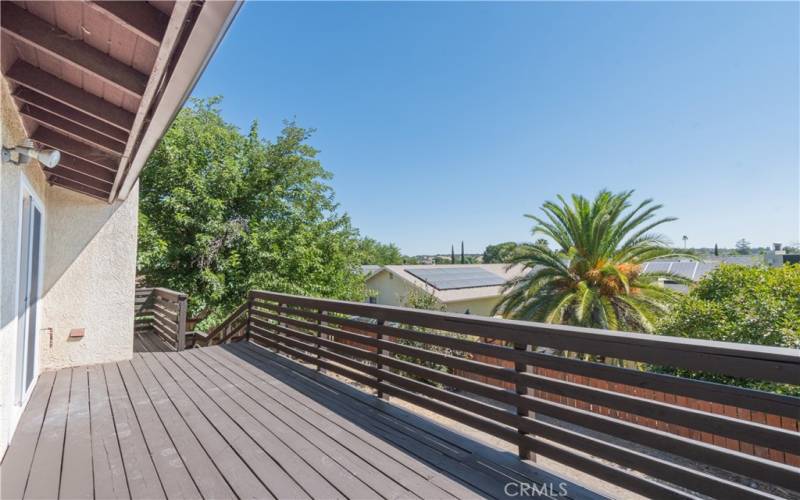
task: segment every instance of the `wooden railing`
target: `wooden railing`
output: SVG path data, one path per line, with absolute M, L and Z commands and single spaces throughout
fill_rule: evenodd
M 204 340 L 198 340 L 198 345 L 204 345 L 208 346 L 221 344 L 241 340 L 246 337 L 249 316 L 250 302 L 248 301 L 240 306 L 218 325 L 205 334 Z
M 135 294 L 135 314 L 134 327 L 136 332 L 142 334 L 155 334 L 176 351 L 180 351 L 192 346 L 193 335 L 187 335 L 186 329 L 187 295 L 182 293 L 164 288 L 138 288 Z
M 800 356 L 796 350 L 595 330 L 303 297 L 254 290 L 246 302 L 208 337 L 208 344 L 245 339 L 375 389 L 378 395 L 391 395 L 517 445 L 523 459 L 539 454 L 651 498 L 685 498 L 693 492 L 719 498 L 771 498 L 785 490 L 800 490 L 800 468 L 641 425 L 624 419 L 557 402 L 542 395 L 556 394 L 582 402 L 786 452 L 800 450 L 800 432 L 612 390 L 614 383 L 790 418 L 800 416 L 800 398 L 621 367 L 608 360 L 623 360 L 789 384 L 800 384 Z M 609 388 L 589 386 L 546 375 L 547 369 L 607 381 Z M 456 371 L 480 375 L 512 384 L 508 389 L 456 375 Z M 605 364 L 542 352 L 542 347 L 554 352 L 582 353 L 605 359 Z M 474 360 L 476 354 L 512 362 L 514 367 L 498 366 Z M 481 338 L 501 339 L 504 344 L 486 344 Z
M 669 392 L 657 391 L 640 386 L 610 382 L 606 380 L 537 366 L 533 368 L 534 373 L 544 376 L 564 380 L 584 386 L 589 386 L 693 409 L 755 422 L 783 428 L 792 432 L 800 432 L 800 413 L 794 417 L 766 413 L 739 407 L 734 405 L 678 395 Z M 701 431 L 682 426 L 678 420 L 665 421 L 595 404 L 571 397 L 568 393 L 556 393 L 536 390 L 533 395 L 547 400 L 636 423 L 648 427 L 749 454 L 800 467 L 800 449 L 789 452 L 781 451 L 720 435 L 713 432 Z M 455 369 L 454 374 L 488 384 L 513 390 L 514 384 L 489 377 Z M 513 367 L 513 362 L 476 353 L 471 359 L 496 366 Z

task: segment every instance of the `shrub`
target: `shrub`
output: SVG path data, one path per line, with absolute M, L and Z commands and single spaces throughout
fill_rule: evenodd
M 658 325 L 657 332 L 664 335 L 800 349 L 800 265 L 787 265 L 775 268 L 722 265 L 703 279 L 684 297 L 680 300 Z M 698 372 L 657 367 L 656 370 L 679 375 L 794 395 L 800 395 L 800 386 L 796 385 L 768 383 L 756 380 L 736 378 Z

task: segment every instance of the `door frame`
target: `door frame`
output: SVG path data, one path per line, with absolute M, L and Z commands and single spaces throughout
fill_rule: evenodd
M 12 375 L 13 385 L 13 398 L 15 410 L 13 416 L 12 429 L 14 428 L 34 389 L 39 371 L 39 345 L 38 332 L 40 327 L 42 307 L 41 303 L 43 288 L 45 240 L 46 234 L 46 218 L 45 205 L 25 175 L 21 173 L 20 178 L 20 188 L 18 202 L 17 260 L 16 265 L 15 310 L 17 322 L 15 357 L 15 369 Z M 38 296 L 35 308 L 35 322 L 32 334 L 37 337 L 34 343 L 34 380 L 25 392 L 21 395 L 25 369 L 25 339 L 20 339 L 19 309 L 20 305 L 19 300 L 23 277 L 21 276 L 20 265 L 23 249 L 29 242 L 22 242 L 23 226 L 23 213 L 24 199 L 27 194 L 31 199 L 31 207 L 36 207 L 41 215 L 39 242 L 39 255 L 38 262 L 39 276 L 36 292 Z M 30 260 L 32 248 L 27 248 L 28 254 Z M 24 278 L 30 281 L 30 273 Z M 27 316 L 23 319 L 27 324 Z

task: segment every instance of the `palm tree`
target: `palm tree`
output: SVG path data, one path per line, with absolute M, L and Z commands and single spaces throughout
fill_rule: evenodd
M 493 313 L 516 319 L 627 331 L 651 332 L 656 321 L 680 295 L 658 283 L 659 277 L 687 285 L 690 280 L 668 273 L 642 273 L 642 265 L 648 261 L 671 257 L 695 258 L 668 248 L 668 238 L 650 231 L 660 225 L 677 219 L 669 217 L 656 218 L 656 212 L 663 207 L 647 199 L 631 209 L 632 190 L 615 194 L 603 189 L 592 202 L 581 195 L 572 195 L 570 204 L 562 196 L 558 196 L 559 203 L 547 202 L 542 206 L 543 216 L 525 215 L 536 222 L 532 234 L 549 236 L 555 243 L 555 248 L 541 245 L 530 245 L 513 258 L 509 265 L 521 264 L 531 271 L 506 283 L 503 296 Z

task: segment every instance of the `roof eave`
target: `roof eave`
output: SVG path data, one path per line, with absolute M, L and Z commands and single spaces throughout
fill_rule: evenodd
M 182 39 L 176 38 L 171 67 L 165 67 L 160 79 L 152 78 L 154 86 L 150 106 L 141 106 L 140 113 L 146 109 L 139 122 L 138 137 L 129 155 L 125 157 L 130 160 L 119 167 L 109 201 L 127 198 L 148 158 L 187 99 L 226 33 L 242 4 L 242 0 L 205 1 L 196 13 L 196 18 L 192 20 L 192 7 L 198 7 L 195 3 L 187 4 L 186 15 L 182 17 L 182 22 L 193 22 L 190 32 Z M 163 78 L 167 79 L 165 83 L 160 83 Z

